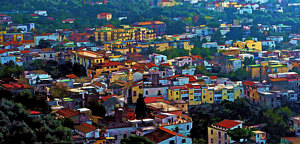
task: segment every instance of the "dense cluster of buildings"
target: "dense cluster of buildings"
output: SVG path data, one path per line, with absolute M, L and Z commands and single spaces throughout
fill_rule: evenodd
M 38 92 L 43 94 L 57 118 L 69 118 L 74 121 L 73 136 L 74 142 L 83 143 L 119 143 L 122 139 L 134 135 L 142 136 L 154 143 L 161 144 L 191 144 L 190 132 L 193 126 L 193 121 L 189 114 L 189 108 L 204 104 L 220 103 L 224 101 L 234 101 L 243 97 L 254 103 L 263 104 L 270 108 L 277 108 L 287 101 L 299 104 L 299 87 L 300 83 L 299 75 L 294 69 L 300 69 L 300 51 L 291 49 L 275 50 L 277 44 L 285 43 L 289 48 L 300 44 L 300 34 L 290 34 L 287 42 L 280 35 L 268 36 L 264 41 L 259 41 L 255 38 L 239 40 L 240 41 L 227 40 L 224 45 L 212 40 L 212 34 L 219 29 L 223 35 L 235 29 L 242 29 L 245 33 L 249 32 L 249 28 L 236 24 L 223 24 L 218 28 L 211 28 L 204 25 L 186 27 L 186 33 L 175 35 L 165 35 L 166 23 L 158 21 L 144 21 L 118 27 L 108 24 L 98 28 L 87 28 L 81 33 L 76 30 L 59 29 L 54 33 L 44 33 L 36 36 L 30 31 L 34 29 L 34 23 L 24 24 L 13 24 L 10 16 L 0 14 L 0 24 L 8 24 L 6 30 L 0 31 L 0 63 L 2 64 L 12 61 L 21 66 L 29 62 L 37 59 L 58 61 L 63 60 L 82 65 L 86 71 L 86 76 L 79 77 L 71 73 L 55 80 L 47 71 L 39 69 L 30 71 L 24 71 L 19 78 L 9 81 L 1 81 L 0 88 L 9 90 L 16 95 L 23 91 Z M 227 133 L 227 130 L 238 128 L 249 128 L 253 126 L 246 126 L 243 121 L 235 120 L 225 120 L 215 124 L 208 126 L 208 143 L 230 144 L 234 142 Z M 249 80 L 237 81 L 224 77 L 199 74 L 199 66 L 204 67 L 205 71 L 212 72 L 213 67 L 220 67 L 222 73 L 230 73 L 243 69 L 250 74 Z M 257 4 L 237 4 L 237 2 L 216 2 L 206 8 L 221 10 L 222 7 L 233 7 L 238 9 L 240 14 L 263 8 Z M 217 49 L 216 53 L 212 55 L 211 59 L 205 59 L 198 55 L 192 55 L 191 50 L 195 47 L 190 39 L 195 37 L 207 41 L 202 44 L 202 48 Z M 87 108 L 89 101 L 96 101 L 102 104 L 106 110 L 105 117 L 109 116 L 113 119 L 93 115 L 91 110 Z M 147 110 L 147 114 L 144 119 L 137 118 L 135 112 L 135 105 L 141 95 L 143 97 Z M 271 29 L 276 33 L 291 32 L 291 26 L 281 25 L 268 26 L 259 25 L 261 32 Z M 158 54 L 160 52 L 173 49 L 183 49 L 188 51 L 188 55 L 169 59 L 168 55 Z M 252 139 L 254 143 L 265 144 L 267 134 L 261 130 L 253 131 L 255 135 Z M 173 0 L 159 0 L 154 4 L 163 7 L 180 4 Z M 109 21 L 113 15 L 109 13 L 99 13 L 96 18 Z M 295 134 L 299 136 L 299 116 L 293 118 Z M 57 87 L 62 89 L 65 96 L 54 97 L 53 87 Z M 46 11 L 35 11 L 34 16 L 48 16 Z M 293 143 L 296 138 L 284 137 L 282 143 L 289 142 Z M 65 19 L 62 23 L 74 23 L 76 19 Z M 42 43 L 49 43 L 48 47 L 40 47 Z M 150 49 L 154 49 L 158 53 L 147 53 Z M 32 112 L 33 115 L 40 115 L 40 112 Z M 244 63 L 251 60 L 251 64 Z M 266 1 L 261 0 L 260 4 Z

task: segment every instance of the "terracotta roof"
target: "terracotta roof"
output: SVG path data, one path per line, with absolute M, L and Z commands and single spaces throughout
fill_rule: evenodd
M 1 51 L 0 49 L 0 54 L 7 52 L 7 50 L 3 49 Z
M 269 80 L 272 82 L 283 81 L 285 81 L 288 79 L 284 78 L 274 78 Z
M 162 119 L 168 117 L 168 116 L 160 114 L 155 116 L 156 117 Z
M 163 101 L 165 99 L 162 97 L 145 97 L 144 100 L 146 104 L 148 103 L 152 103 L 160 101 Z
M 247 81 L 243 82 L 243 85 L 253 86 L 255 83 L 252 81 Z
M 30 73 L 41 74 L 48 74 L 46 71 L 42 70 L 32 70 L 34 71 L 29 71 Z
M 100 87 L 104 87 L 106 86 L 101 83 L 99 82 L 94 82 L 93 85 Z
M 209 78 L 213 80 L 214 79 L 218 79 L 218 76 L 209 76 Z
M 46 51 L 54 51 L 54 49 L 50 48 L 44 48 L 41 50 L 45 52 Z
M 121 63 L 113 61 L 109 61 L 111 62 L 104 63 L 102 66 L 106 67 L 108 66 L 112 66 L 123 65 Z
M 30 115 L 38 115 L 42 113 L 38 111 L 30 111 Z
M 159 127 L 158 129 L 152 132 L 145 135 L 143 136 L 146 138 L 155 143 L 159 143 L 164 141 L 177 135 L 177 136 L 184 137 L 186 137 L 180 134 L 176 134 L 178 133 L 174 132 L 162 127 Z
M 101 95 L 101 100 L 104 102 L 111 98 L 118 95 L 114 94 L 111 94 L 113 95 L 104 96 L 102 97 Z
M 147 68 L 151 69 L 153 67 L 159 67 L 155 64 L 151 63 L 146 63 Z
M 77 76 L 73 74 L 70 74 L 65 76 L 71 79 L 79 78 Z
M 216 124 L 216 126 L 225 127 L 223 128 L 228 128 L 228 129 L 238 125 L 242 123 L 240 122 L 239 122 L 232 120 L 225 120 L 221 122 Z
M 112 29 L 116 29 L 116 27 L 115 26 L 111 24 L 107 24 L 106 26 L 105 24 L 105 27 L 112 28 Z
M 73 117 L 77 115 L 79 115 L 80 112 L 69 108 L 65 108 L 63 109 L 62 109 L 56 112 L 57 113 L 61 115 L 63 115 L 63 116 L 68 118 Z
M 137 24 L 140 25 L 146 25 L 159 24 L 164 24 L 164 22 L 156 21 L 144 21 L 146 22 L 141 22 Z
M 82 123 L 82 124 L 74 126 L 74 128 L 78 130 L 79 131 L 83 132 L 84 133 L 88 133 L 97 129 L 98 128 L 90 124 L 86 123 Z
M 32 53 L 28 50 L 24 50 L 20 51 L 21 54 L 30 53 Z
M 288 140 L 290 142 L 294 144 L 299 144 L 300 142 L 300 137 L 282 137 L 282 139 Z

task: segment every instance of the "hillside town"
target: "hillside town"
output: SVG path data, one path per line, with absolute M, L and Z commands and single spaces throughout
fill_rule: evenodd
M 283 14 L 290 9 L 300 10 L 300 3 L 289 1 L 279 1 L 273 6 L 267 0 L 225 1 L 175 0 L 147 0 L 147 6 L 163 9 L 188 5 L 194 8 L 202 8 L 213 13 L 227 13 L 229 9 L 234 15 L 244 15 L 243 19 L 221 20 L 211 16 L 171 17 L 171 21 L 184 21 L 183 33 L 169 33 L 171 24 L 160 19 L 137 21 L 130 23 L 121 23 L 131 17 L 116 15 L 110 11 L 97 13 L 93 20 L 103 23 L 96 27 L 74 28 L 80 20 L 70 17 L 56 18 L 48 11 L 39 9 L 20 13 L 34 21 L 27 23 L 20 23 L 15 16 L 18 12 L 0 12 L 0 93 L 1 97 L 0 114 L 4 118 L 0 122 L 0 143 L 32 143 L 36 142 L 47 143 L 84 143 L 107 144 L 145 143 L 154 144 L 220 144 L 241 143 L 266 144 L 271 143 L 300 144 L 300 48 L 299 13 L 292 18 L 297 23 L 273 23 L 265 24 L 253 21 L 249 15 L 269 12 Z M 91 7 L 110 5 L 112 0 L 86 1 L 82 3 Z M 42 30 L 41 20 L 62 25 L 51 31 Z M 202 17 L 208 24 L 198 23 Z M 14 137 L 22 137 L 20 142 Z M 187 24 L 190 17 L 192 25 Z

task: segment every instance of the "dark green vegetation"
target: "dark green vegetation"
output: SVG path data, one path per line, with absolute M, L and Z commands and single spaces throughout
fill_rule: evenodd
M 299 106 L 291 107 L 292 104 L 283 104 L 289 107 L 284 107 L 273 110 L 267 109 L 264 105 L 260 105 L 252 103 L 248 100 L 244 99 L 237 99 L 235 102 L 225 101 L 219 104 L 211 104 L 201 105 L 196 108 L 192 108 L 189 113 L 193 119 L 193 127 L 191 131 L 191 138 L 202 138 L 207 139 L 207 126 L 217 123 L 225 119 L 238 120 L 245 120 L 245 125 L 249 126 L 259 124 L 264 124 L 265 126 L 261 129 L 266 132 L 269 143 L 279 143 L 280 137 L 287 136 L 292 136 L 290 129 L 292 125 L 290 123 L 290 117 L 292 116 L 299 115 L 300 111 Z
M 131 136 L 129 137 L 128 137 L 124 139 L 121 140 L 121 144 L 152 144 L 154 143 L 144 137 L 138 136 Z
M 11 101 L 4 99 L 0 99 L 0 118 L 1 116 L 0 125 L 0 139 L 1 143 L 70 143 L 72 139 L 72 134 L 71 129 L 67 128 L 63 126 L 63 121 L 59 120 L 56 120 L 53 116 L 49 115 L 43 115 L 38 118 L 31 117 L 29 111 L 21 104 L 17 103 L 17 104 Z
M 24 65 L 24 69 L 28 71 L 35 70 L 44 70 L 52 76 L 52 78 L 58 78 L 63 77 L 69 74 L 74 74 L 79 77 L 82 76 L 86 76 L 86 71 L 84 67 L 77 63 L 73 65 L 70 61 L 61 61 L 47 60 L 49 61 L 43 60 L 34 60 Z
M 92 111 L 92 115 L 96 116 L 100 116 L 100 117 L 104 118 L 106 114 L 106 110 L 104 106 L 97 101 L 95 100 L 91 100 L 93 101 L 89 101 L 88 104 L 88 108 Z
M 137 100 L 135 111 L 135 114 L 137 118 L 141 118 L 142 119 L 147 116 L 147 110 L 143 95 L 141 94 L 140 94 Z
M 111 0 L 107 5 L 92 5 L 88 3 L 94 0 L 85 0 L 86 4 L 83 0 L 54 0 L 56 1 L 48 0 L 10 0 L 8 1 L 1 1 L 0 12 L 5 12 L 20 11 L 21 13 L 12 14 L 15 23 L 20 23 L 35 22 L 37 25 L 37 30 L 40 32 L 50 32 L 58 28 L 67 29 L 75 29 L 82 30 L 88 27 L 98 27 L 104 24 L 110 23 L 116 26 L 123 24 L 131 24 L 138 21 L 146 21 L 157 20 L 165 22 L 167 25 L 167 34 L 176 34 L 183 33 L 186 25 L 197 25 L 204 24 L 210 27 L 219 27 L 219 20 L 226 22 L 232 23 L 234 19 L 238 20 L 253 19 L 252 23 L 245 20 L 245 24 L 263 24 L 270 25 L 284 23 L 282 24 L 293 25 L 293 32 L 300 32 L 296 25 L 299 25 L 299 19 L 297 19 L 297 12 L 291 8 L 286 8 L 284 13 L 254 11 L 253 14 L 246 14 L 242 15 L 234 14 L 236 10 L 229 8 L 225 9 L 225 12 L 221 12 L 211 11 L 204 8 L 207 3 L 203 3 L 198 7 L 193 7 L 192 5 L 187 3 L 173 7 L 164 8 L 149 6 L 147 1 L 139 0 Z M 53 22 L 46 18 L 33 19 L 29 14 L 35 10 L 46 10 L 49 16 L 54 18 Z M 104 13 L 113 13 L 113 19 L 109 22 L 102 20 L 97 20 L 96 17 L 98 13 Z M 62 20 L 69 18 L 76 19 L 75 24 L 62 24 Z M 182 20 L 174 21 L 174 17 L 182 17 Z M 120 21 L 118 17 L 127 17 L 128 19 Z

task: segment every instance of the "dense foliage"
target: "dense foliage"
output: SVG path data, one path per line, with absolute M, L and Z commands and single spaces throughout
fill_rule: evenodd
M 128 137 L 124 139 L 121 140 L 121 144 L 134 144 L 132 143 L 137 144 L 152 144 L 154 143 L 144 137 L 140 136 L 131 136 L 129 137 Z
M 5 99 L 1 99 L 0 104 L 0 118 L 1 116 L 0 125 L 0 139 L 1 143 L 66 143 L 71 142 L 71 129 L 62 126 L 62 120 L 57 120 L 52 116 L 48 115 L 44 115 L 39 118 L 37 117 L 35 118 L 29 115 L 31 114 L 20 104 L 17 104 L 11 101 Z
M 69 61 L 61 61 L 47 60 L 49 61 L 43 60 L 41 60 L 37 59 L 39 60 L 34 60 L 24 65 L 24 69 L 28 71 L 35 70 L 44 70 L 52 76 L 52 78 L 58 78 L 63 77 L 69 74 L 74 74 L 79 77 L 82 76 L 86 76 L 86 71 L 84 67 L 77 63 L 73 64 Z
M 191 109 L 189 112 L 193 120 L 193 127 L 191 131 L 191 138 L 202 138 L 207 139 L 207 127 L 211 125 L 219 122 L 225 119 L 238 120 L 245 120 L 245 125 L 265 124 L 262 130 L 266 131 L 268 139 L 270 143 L 278 143 L 281 136 L 290 136 L 290 116 L 297 115 L 299 114 L 299 108 L 292 112 L 290 108 L 286 107 L 280 108 L 276 110 L 269 110 L 263 105 L 252 103 L 248 100 L 244 99 L 238 99 L 233 102 L 225 101 L 219 104 L 209 104 L 201 105 Z

